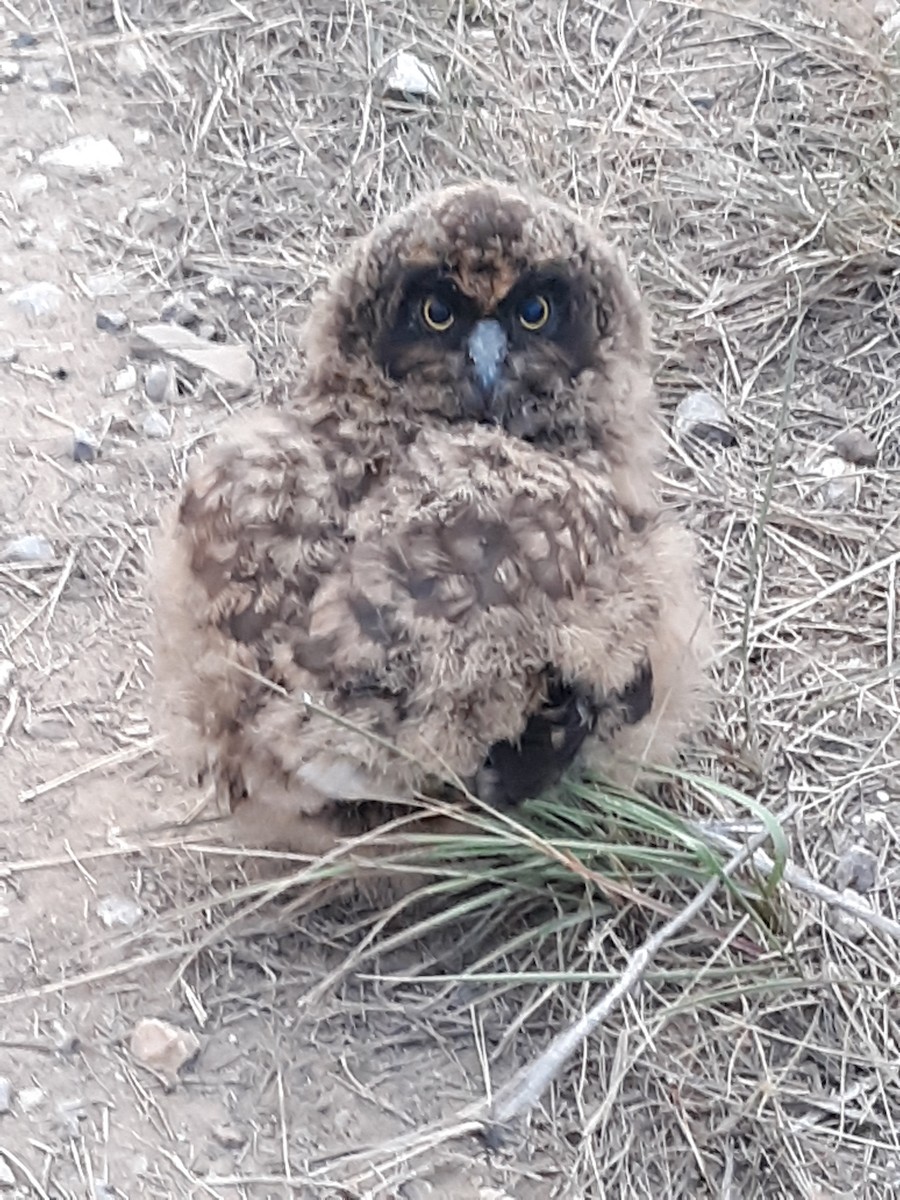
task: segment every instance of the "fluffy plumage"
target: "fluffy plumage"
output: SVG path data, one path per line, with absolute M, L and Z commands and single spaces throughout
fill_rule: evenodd
M 511 804 L 547 788 L 577 759 L 619 774 L 632 759 L 666 760 L 696 713 L 707 637 L 707 620 L 694 583 L 693 547 L 686 533 L 661 512 L 652 477 L 659 443 L 644 309 L 617 253 L 565 209 L 490 184 L 426 195 L 358 243 L 313 308 L 306 332 L 306 377 L 288 411 L 259 411 L 235 425 L 193 470 L 156 546 L 157 676 L 171 730 L 231 806 L 243 811 L 264 841 L 317 850 L 378 815 L 370 801 L 401 802 L 451 771 L 492 804 Z M 304 705 L 306 696 L 343 719 L 338 724 Z

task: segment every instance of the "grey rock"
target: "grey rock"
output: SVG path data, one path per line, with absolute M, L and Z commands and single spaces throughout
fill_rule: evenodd
M 59 286 L 49 281 L 39 281 L 18 287 L 6 295 L 6 302 L 17 311 L 30 318 L 37 319 L 48 317 L 58 312 L 66 298 L 65 294 Z
M 17 1188 L 17 1181 L 15 1176 L 7 1161 L 4 1157 L 0 1157 L 0 1188 Z
M 143 915 L 143 910 L 137 902 L 129 897 L 117 895 L 110 895 L 99 899 L 97 906 L 97 914 L 103 924 L 108 928 L 122 927 L 131 928 L 139 922 Z
M 14 363 L 19 359 L 19 352 L 17 348 L 3 345 L 0 349 L 0 364 L 7 365 Z
M 8 542 L 0 553 L 0 561 L 7 562 L 38 563 L 48 563 L 54 561 L 55 555 L 51 542 L 39 535 L 25 535 Z
M 196 329 L 201 320 L 200 314 L 195 307 L 183 299 L 176 298 L 166 303 L 160 313 L 161 322 L 177 325 L 189 329 Z
M 98 330 L 111 333 L 120 333 L 127 329 L 129 323 L 127 315 L 122 310 L 101 310 L 96 315 L 95 323 Z
M 38 46 L 39 40 L 37 36 L 29 32 L 24 32 L 15 36 L 12 40 L 11 44 L 13 49 L 30 49 Z
M 247 1142 L 247 1135 L 235 1126 L 223 1123 L 215 1126 L 212 1131 L 213 1136 L 216 1142 L 225 1149 L 235 1151 L 241 1149 Z
M 177 390 L 174 367 L 167 363 L 152 363 L 144 375 L 144 390 L 148 399 L 157 404 L 171 404 L 177 396 Z
M 62 743 L 70 740 L 73 732 L 72 727 L 64 719 L 47 714 L 42 714 L 32 718 L 24 727 L 28 736 L 36 740 L 42 740 L 55 743 Z
M 21 79 L 22 72 L 20 63 L 14 60 L 4 59 L 0 59 L 0 85 L 14 83 Z
M 5 1077 L 0 1077 L 0 1114 L 4 1114 L 11 1111 L 13 1095 L 13 1087 L 11 1081 Z
M 2 658 L 0 661 L 0 695 L 4 695 L 8 692 L 15 674 L 15 669 L 14 664 L 10 659 Z
M 164 439 L 168 437 L 171 431 L 169 424 L 165 417 L 160 413 L 155 411 L 151 411 L 144 417 L 141 428 L 146 437 L 156 439 Z
M 73 435 L 72 456 L 74 462 L 80 464 L 91 464 L 97 460 L 99 453 L 99 448 L 91 433 L 86 430 L 76 430 Z
M 684 397 L 677 406 L 673 422 L 674 431 L 679 440 L 705 444 L 717 448 L 731 448 L 737 444 L 737 438 L 725 408 L 712 394 L 704 390 L 696 390 Z
M 869 467 L 877 464 L 878 454 L 878 447 L 874 441 L 860 429 L 851 427 L 841 432 L 834 438 L 833 447 L 837 454 L 847 462 L 856 465 Z
M 108 139 L 84 135 L 72 139 L 62 146 L 50 149 L 39 156 L 39 165 L 64 177 L 88 180 L 107 178 L 123 167 L 124 159 L 117 147 Z
M 861 894 L 871 891 L 877 881 L 878 861 L 876 854 L 863 843 L 856 843 L 848 848 L 837 862 L 834 872 L 834 885 L 840 892 L 849 889 Z
M 74 79 L 67 74 L 60 72 L 48 76 L 47 81 L 47 88 L 53 94 L 70 94 L 76 90 L 76 85 Z

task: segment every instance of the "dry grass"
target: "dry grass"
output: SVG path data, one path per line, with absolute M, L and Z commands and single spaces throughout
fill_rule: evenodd
M 897 571 L 900 558 L 900 196 L 899 57 L 855 5 L 826 7 L 844 21 L 828 26 L 811 6 L 653 4 L 488 0 L 442 4 L 257 0 L 217 8 L 147 0 L 110 20 L 109 41 L 145 40 L 158 71 L 139 99 L 183 141 L 186 157 L 167 207 L 179 220 L 126 246 L 95 230 L 106 252 L 140 264 L 161 286 L 189 291 L 214 273 L 234 280 L 237 298 L 222 302 L 222 319 L 253 343 L 264 371 L 266 403 L 284 403 L 298 366 L 294 335 L 306 301 L 344 243 L 418 189 L 449 178 L 488 175 L 535 184 L 578 205 L 626 246 L 656 318 L 660 390 L 668 409 L 688 388 L 705 387 L 725 399 L 741 438 L 737 450 L 696 459 L 673 444 L 666 491 L 699 534 L 722 638 L 719 713 L 697 762 L 709 777 L 744 789 L 786 824 L 798 866 L 826 883 L 847 846 L 863 840 L 880 858 L 875 907 L 897 921 L 900 718 L 897 678 Z M 703 918 L 665 944 L 637 990 L 600 1026 L 531 1120 L 526 1159 L 549 1195 L 623 1197 L 900 1195 L 900 1088 L 896 1021 L 897 943 L 869 928 L 860 937 L 799 895 L 782 924 L 721 894 Z M 584 891 L 581 905 L 563 905 L 530 884 L 513 897 L 502 882 L 457 913 L 465 938 L 425 914 L 416 925 L 334 910 L 307 920 L 302 944 L 347 950 L 353 973 L 328 977 L 284 952 L 300 935 L 283 933 L 303 897 L 243 879 L 238 862 L 178 839 L 147 961 L 171 957 L 194 1002 L 214 1020 L 237 959 L 262 959 L 275 995 L 311 1004 L 323 1026 L 341 1010 L 397 1013 L 442 1037 L 472 1021 L 487 1079 L 504 1079 L 593 1003 L 649 933 L 691 900 L 690 885 L 633 877 L 631 895 Z M 338 1177 L 351 1195 L 389 1195 L 417 1156 L 439 1154 L 472 1123 L 470 1109 L 448 1102 L 446 1124 L 300 1172 L 315 1195 Z M 815 459 L 846 424 L 862 426 L 879 446 L 878 466 L 860 471 L 856 493 L 840 507 L 822 498 Z M 445 89 L 438 104 L 409 107 L 383 100 L 378 77 L 387 50 L 407 46 L 436 65 Z M 701 815 L 734 817 L 733 805 L 712 788 Z M 99 53 L 96 32 L 74 52 Z

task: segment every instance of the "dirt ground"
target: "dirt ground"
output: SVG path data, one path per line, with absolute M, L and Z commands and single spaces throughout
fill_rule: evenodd
M 900 881 L 900 708 L 896 688 L 900 418 L 898 282 L 897 132 L 866 91 L 898 68 L 882 33 L 891 5 L 823 5 L 801 34 L 780 27 L 764 5 L 741 47 L 743 77 L 711 61 L 741 39 L 690 5 L 610 6 L 570 5 L 571 45 L 551 9 L 534 6 L 533 20 L 560 33 L 546 60 L 529 54 L 527 5 L 443 5 L 427 39 L 416 15 L 375 3 L 312 16 L 261 6 L 18 7 L 0 0 L 0 80 L 9 62 L 21 73 L 0 88 L 0 549 L 27 535 L 46 540 L 32 562 L 10 552 L 0 568 L 0 1197 L 383 1197 L 399 1200 L 538 1200 L 545 1197 L 885 1197 L 900 1195 L 899 948 L 889 940 L 835 931 L 809 906 L 792 947 L 805 987 L 754 1001 L 717 996 L 681 1016 L 656 992 L 593 1046 L 526 1135 L 494 1154 L 468 1135 L 407 1156 L 398 1140 L 461 1112 L 537 1048 L 567 1011 L 504 992 L 493 1004 L 436 1004 L 426 985 L 379 979 L 446 956 L 453 939 L 385 954 L 333 989 L 316 988 L 359 942 L 363 915 L 347 906 L 303 918 L 276 906 L 231 929 L 228 908 L 249 877 L 278 870 L 179 828 L 202 799 L 175 777 L 150 728 L 145 564 L 153 528 L 190 455 L 236 401 L 209 383 L 155 403 L 144 394 L 144 370 L 124 334 L 97 329 L 98 313 L 122 310 L 133 327 L 180 298 L 220 335 L 252 344 L 266 402 L 282 402 L 296 367 L 293 339 L 307 298 L 340 242 L 430 178 L 483 166 L 490 141 L 465 102 L 402 123 L 376 100 L 384 24 L 416 46 L 523 119 L 504 133 L 503 175 L 525 168 L 578 203 L 605 204 L 612 232 L 626 242 L 657 313 L 661 384 L 673 400 L 693 385 L 725 392 L 741 445 L 733 457 L 692 462 L 674 448 L 666 486 L 701 536 L 723 642 L 721 723 L 706 747 L 704 766 L 786 815 L 798 863 L 829 881 L 847 846 L 865 844 L 874 858 L 876 905 L 896 919 Z M 821 131 L 803 127 L 802 111 L 833 83 L 844 88 L 831 129 L 870 119 L 878 152 L 876 205 L 817 165 L 835 150 Z M 640 93 L 676 69 L 648 35 L 657 15 L 670 22 L 686 113 L 712 114 L 733 139 L 713 173 L 692 182 L 677 148 L 704 160 L 704 135 Z M 761 175 L 725 177 L 749 144 L 768 178 L 772 137 L 806 153 L 822 197 L 781 176 L 782 207 L 762 237 L 741 225 Z M 198 1035 L 201 1051 L 172 1088 L 133 1062 L 128 1037 L 139 1018 L 156 1016 Z M 814 454 L 848 426 L 864 429 L 878 462 L 823 508 Z M 80 134 L 109 139 L 124 158 L 105 178 L 73 179 L 37 159 Z M 603 88 L 614 94 L 619 123 L 603 118 L 604 138 L 641 129 L 603 174 L 573 167 L 598 136 Z M 587 99 L 574 99 L 586 66 L 571 47 L 594 28 L 613 67 Z M 53 313 L 35 318 L 16 311 L 9 294 L 34 281 L 56 285 Z M 781 399 L 799 294 L 810 312 L 796 356 L 796 390 L 786 417 Z M 754 544 L 754 516 L 776 444 L 781 455 L 767 537 Z M 520 60 L 515 96 L 498 96 L 497 66 L 506 52 Z M 310 86 L 290 110 L 280 85 L 296 71 Z M 84 429 L 99 450 L 94 461 L 76 461 L 74 435 Z M 359 101 L 349 124 L 321 114 L 351 94 Z M 545 137 L 557 105 L 572 145 Z M 779 134 L 771 108 L 781 102 L 798 125 Z M 447 49 L 469 21 L 467 49 Z

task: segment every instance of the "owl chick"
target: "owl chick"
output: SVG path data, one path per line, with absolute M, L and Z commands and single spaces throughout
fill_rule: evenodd
M 446 189 L 418 200 L 359 242 L 315 305 L 305 331 L 307 365 L 303 384 L 286 411 L 260 411 L 236 424 L 192 471 L 158 541 L 155 567 L 156 671 L 170 730 L 229 805 L 250 817 L 262 841 L 320 853 L 342 836 L 384 818 L 385 809 L 452 777 L 491 805 L 510 805 L 543 792 L 577 761 L 619 776 L 637 760 L 664 763 L 697 715 L 708 636 L 705 608 L 695 585 L 693 542 L 660 508 L 652 472 L 660 450 L 645 311 L 617 253 L 566 209 L 492 183 Z

